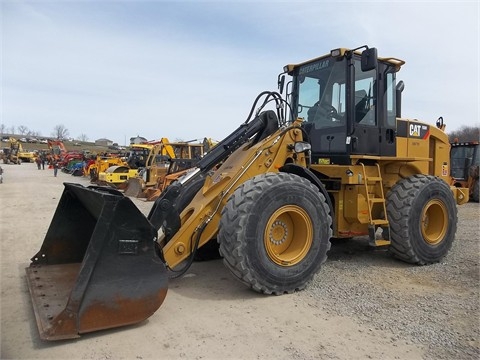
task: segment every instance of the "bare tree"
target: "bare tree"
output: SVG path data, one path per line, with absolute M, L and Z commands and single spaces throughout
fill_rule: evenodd
M 1 125 L 0 123 L 0 133 L 2 136 L 5 132 L 6 134 L 6 129 L 7 129 L 6 125 L 2 123 Z
M 13 124 L 10 128 L 10 132 L 13 136 L 15 134 L 16 128 Z
M 78 140 L 84 142 L 88 141 L 88 137 L 87 135 L 82 133 L 82 135 L 81 133 L 78 137 Z
M 451 142 L 457 141 L 459 142 L 480 141 L 480 126 L 463 126 L 459 129 L 448 133 L 450 143 Z
M 24 135 L 28 133 L 28 129 L 25 125 L 21 125 L 17 127 L 18 131 L 21 135 Z
M 54 130 L 51 135 L 57 139 L 65 139 L 68 137 L 69 133 L 68 129 L 62 124 L 58 125 L 57 124 L 54 128 Z

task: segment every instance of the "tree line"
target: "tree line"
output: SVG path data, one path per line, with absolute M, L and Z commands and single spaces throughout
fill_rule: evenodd
M 462 126 L 460 129 L 449 132 L 447 132 L 449 137 L 449 141 L 452 142 L 458 141 L 459 142 L 463 142 L 480 141 L 480 126 Z
M 42 135 L 39 131 L 29 130 L 27 126 L 22 125 L 16 126 L 18 127 L 12 126 L 8 127 L 4 124 L 0 124 L 0 134 L 20 135 L 30 137 L 41 137 Z M 63 124 L 59 124 L 54 127 L 51 133 L 51 137 L 58 139 L 67 139 L 69 136 L 69 131 Z M 77 140 L 85 142 L 88 141 L 88 136 L 85 134 L 80 134 L 77 138 Z

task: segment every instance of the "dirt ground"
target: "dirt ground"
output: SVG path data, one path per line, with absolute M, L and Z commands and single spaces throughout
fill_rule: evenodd
M 88 185 L 88 180 L 60 172 L 54 178 L 52 169 L 38 170 L 34 164 L 3 165 L 4 181 L 0 186 L 1 276 L 1 359 L 254 359 L 428 359 L 428 343 L 414 341 L 410 335 L 396 334 L 390 330 L 366 321 L 364 313 L 333 311 L 342 297 L 319 297 L 320 292 L 306 290 L 292 295 L 266 296 L 255 293 L 236 280 L 223 265 L 221 260 L 195 263 L 183 278 L 172 280 L 163 306 L 145 322 L 137 325 L 84 335 L 78 339 L 65 341 L 47 342 L 40 340 L 26 282 L 25 269 L 30 264 L 30 259 L 40 248 L 63 189 L 63 182 L 74 182 Z M 478 306 L 472 312 L 456 322 L 463 322 L 455 331 L 470 334 L 470 353 L 457 353 L 459 359 L 472 359 L 479 355 L 478 322 Z M 458 286 L 464 286 L 465 301 L 478 302 L 478 261 L 467 264 L 474 272 L 464 284 L 457 284 L 450 289 L 439 283 L 429 284 L 429 289 L 438 292 L 458 292 Z M 334 253 L 331 261 L 327 260 L 325 276 L 329 276 L 331 285 L 335 280 L 335 273 L 348 266 L 348 258 L 339 259 Z M 459 208 L 459 217 L 464 216 L 463 211 L 471 211 L 469 228 L 473 230 L 473 237 L 478 239 L 478 204 L 469 204 L 463 209 Z M 381 263 L 399 279 L 409 271 L 410 265 L 400 265 L 396 260 L 388 259 Z M 395 281 L 393 288 L 400 293 L 414 290 L 410 281 Z M 394 312 L 378 312 L 386 323 L 393 320 Z M 141 209 L 147 209 L 153 204 L 135 200 Z M 464 302 L 456 302 L 453 306 L 461 313 Z M 478 255 L 478 240 L 471 249 Z M 322 270 L 315 283 L 322 282 Z M 441 265 L 434 271 L 445 272 Z M 334 286 L 328 293 L 335 292 Z

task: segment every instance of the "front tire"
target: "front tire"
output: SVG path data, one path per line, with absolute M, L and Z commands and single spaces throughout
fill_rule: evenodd
M 415 175 L 398 182 L 387 195 L 387 213 L 390 226 L 391 245 L 390 249 L 394 256 L 406 262 L 422 265 L 438 262 L 447 254 L 451 247 L 455 236 L 457 224 L 457 210 L 455 200 L 448 184 L 441 179 L 433 176 Z
M 277 295 L 303 289 L 326 260 L 326 254 L 330 247 L 330 238 L 332 234 L 332 220 L 329 207 L 324 197 L 311 182 L 299 176 L 286 173 L 267 173 L 255 177 L 242 184 L 232 195 L 223 209 L 217 238 L 220 246 L 220 252 L 225 264 L 238 279 L 257 292 Z

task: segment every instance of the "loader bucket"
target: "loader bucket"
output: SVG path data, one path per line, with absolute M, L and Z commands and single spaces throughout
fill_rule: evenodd
M 138 198 L 142 198 L 145 197 L 144 194 L 144 183 L 143 179 L 137 178 L 131 178 L 127 180 L 126 188 L 123 193 L 127 196 Z
M 75 338 L 85 333 L 137 323 L 149 318 L 161 305 L 166 295 L 168 286 L 168 274 L 164 263 L 157 254 L 155 246 L 156 230 L 130 199 L 124 196 L 114 188 L 84 187 L 78 184 L 64 183 L 65 188 L 40 250 L 31 260 L 30 266 L 26 268 L 27 279 L 37 324 L 41 340 L 55 340 Z

